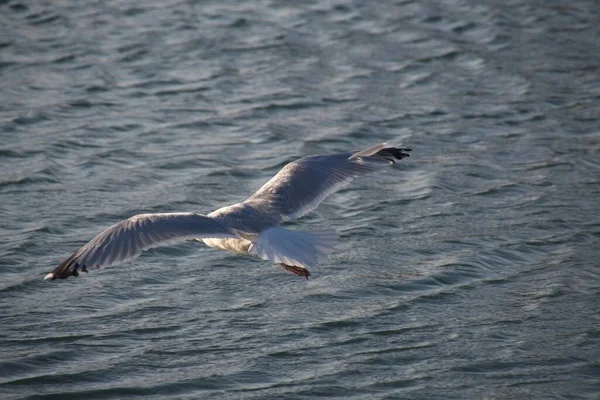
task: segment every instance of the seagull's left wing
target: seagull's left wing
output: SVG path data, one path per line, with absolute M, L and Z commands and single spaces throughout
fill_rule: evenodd
M 382 165 L 388 164 L 409 156 L 411 149 L 386 147 L 386 142 L 361 151 L 336 154 L 311 156 L 302 158 L 288 164 L 254 194 L 244 202 L 257 210 L 281 221 L 288 219 L 298 218 L 316 208 L 327 196 L 348 184 L 356 177 L 372 172 Z
M 70 276 L 79 276 L 78 269 L 86 273 L 88 268 L 109 266 L 114 263 L 126 261 L 140 255 L 144 250 L 171 243 L 198 238 L 236 238 L 237 236 L 209 217 L 193 213 L 162 213 L 160 214 L 140 214 L 118 223 L 110 227 L 83 246 L 50 273 L 46 275 L 45 279 L 52 280 L 57 278 L 64 279 Z

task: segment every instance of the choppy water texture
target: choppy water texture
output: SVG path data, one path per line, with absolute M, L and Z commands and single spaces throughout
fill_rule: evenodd
M 160 1 L 0 1 L 0 397 L 52 399 L 255 399 L 331 397 L 365 399 L 525 399 L 598 399 L 600 395 L 600 16 L 597 1 L 467 0 L 373 2 L 360 0 L 297 2 L 269 1 L 228 2 Z M 335 228 L 343 242 L 331 259 L 312 270 L 314 280 L 302 280 L 267 262 L 188 243 L 150 251 L 135 261 L 66 281 L 44 282 L 42 276 L 108 225 L 141 212 L 194 211 L 202 213 L 245 198 L 287 162 L 305 155 L 358 149 L 386 140 L 415 149 L 412 157 L 376 175 L 357 180 L 304 219 L 290 224 L 295 229 Z

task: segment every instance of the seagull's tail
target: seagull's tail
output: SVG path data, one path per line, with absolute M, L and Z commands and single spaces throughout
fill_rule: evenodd
M 262 232 L 248 250 L 248 253 L 255 255 L 263 259 L 290 266 L 294 266 L 306 269 L 316 264 L 319 258 L 332 252 L 337 242 L 337 236 L 332 232 L 327 231 L 319 232 L 304 232 L 292 231 L 279 227 L 273 227 Z

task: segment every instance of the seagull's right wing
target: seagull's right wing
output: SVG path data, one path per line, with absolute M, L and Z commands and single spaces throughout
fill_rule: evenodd
M 297 218 L 309 212 L 315 208 L 330 194 L 348 184 L 356 177 L 375 171 L 379 166 L 388 164 L 409 156 L 411 149 L 401 148 L 386 148 L 386 142 L 357 152 L 304 157 L 288 164 L 254 194 L 244 202 L 258 211 L 266 214 L 280 221 Z
M 237 236 L 209 217 L 193 213 L 163 213 L 161 214 L 140 214 L 115 224 L 97 236 L 78 250 L 50 273 L 46 275 L 45 279 L 52 280 L 57 278 L 64 279 L 70 276 L 79 276 L 78 269 L 86 273 L 88 267 L 102 267 L 129 260 L 138 256 L 145 250 L 155 247 L 175 242 L 198 238 L 236 238 Z

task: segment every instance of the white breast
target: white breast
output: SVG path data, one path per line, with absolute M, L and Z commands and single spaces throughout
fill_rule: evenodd
M 244 239 L 232 238 L 213 238 L 211 239 L 201 239 L 205 244 L 211 247 L 243 254 L 248 254 L 248 249 L 252 242 L 248 240 Z

